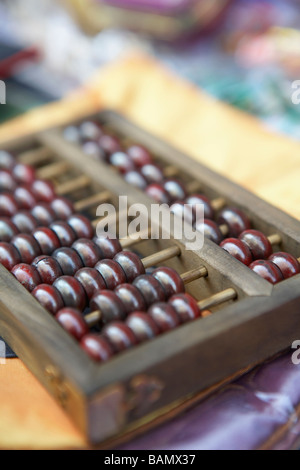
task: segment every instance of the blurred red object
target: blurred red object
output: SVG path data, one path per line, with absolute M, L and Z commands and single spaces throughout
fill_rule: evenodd
M 4 79 L 9 77 L 14 74 L 14 72 L 21 64 L 38 60 L 40 56 L 38 49 L 34 47 L 30 47 L 19 51 L 1 60 L 0 61 L 0 78 Z

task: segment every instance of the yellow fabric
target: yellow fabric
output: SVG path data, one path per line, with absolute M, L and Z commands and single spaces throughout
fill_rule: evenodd
M 300 219 L 300 144 L 283 136 L 271 134 L 253 118 L 242 113 L 209 97 L 193 86 L 181 80 L 150 58 L 134 56 L 124 59 L 103 69 L 86 87 L 60 102 L 35 110 L 0 127 L 0 144 L 21 135 L 48 128 L 102 108 L 116 109 L 141 126 L 209 166 L 248 188 L 263 198 Z M 86 442 L 59 408 L 25 367 L 20 360 L 6 360 L 6 365 L 0 365 L 0 448 L 86 448 Z

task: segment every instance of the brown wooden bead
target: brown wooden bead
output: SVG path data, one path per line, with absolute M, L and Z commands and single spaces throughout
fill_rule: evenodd
M 31 266 L 34 266 L 38 272 L 40 276 L 42 283 L 52 285 L 55 280 L 63 275 L 63 273 L 58 262 L 51 256 L 45 255 L 41 255 L 34 259 Z
M 138 341 L 139 342 L 143 342 L 152 339 L 160 334 L 160 330 L 156 323 L 150 315 L 141 311 L 137 311 L 130 314 L 126 320 L 126 323 L 133 332 Z
M 42 202 L 51 203 L 54 199 L 56 196 L 54 186 L 50 181 L 48 181 L 40 179 L 35 179 L 32 184 L 31 187 L 33 193 L 37 200 Z
M 0 196 L 0 216 L 8 217 L 12 217 L 18 212 L 19 208 L 17 203 L 14 198 L 12 194 L 8 193 L 1 193 Z
M 32 234 L 35 239 L 37 242 L 41 250 L 41 253 L 45 255 L 49 255 L 51 254 L 61 246 L 59 240 L 54 231 L 47 227 L 39 227 L 34 230 Z
M 176 216 L 181 218 L 184 222 L 190 224 L 188 225 L 193 225 L 194 221 L 194 215 L 192 209 L 182 201 L 180 201 L 173 203 L 170 207 L 170 211 Z
M 21 259 L 23 263 L 31 264 L 34 259 L 38 256 L 42 254 L 38 243 L 32 235 L 26 234 L 17 234 L 11 241 L 12 245 L 17 249 L 20 255 Z
M 50 229 L 55 233 L 58 238 L 62 247 L 71 247 L 75 241 L 76 240 L 76 236 L 74 232 L 71 227 L 70 227 L 66 221 L 55 221 L 50 225 Z
M 156 164 L 152 162 L 141 167 L 140 171 L 141 175 L 146 179 L 147 184 L 159 183 L 159 184 L 163 183 L 164 179 L 164 174 L 161 168 Z
M 126 278 L 126 282 L 131 283 L 139 276 L 145 273 L 145 269 L 143 264 L 140 258 L 135 253 L 123 251 L 114 256 L 114 261 L 118 263 L 122 268 L 125 274 Z
M 101 260 L 102 255 L 99 248 L 91 239 L 82 238 L 77 240 L 73 243 L 72 247 L 77 253 L 80 256 L 83 266 L 88 267 L 94 267 L 99 260 Z
M 19 233 L 19 230 L 11 220 L 11 219 L 6 217 L 2 217 L 0 220 L 0 241 L 9 242 L 13 237 Z
M 162 185 L 157 183 L 153 183 L 148 186 L 145 191 L 148 196 L 156 202 L 160 204 L 165 204 L 169 205 L 172 203 L 172 199 L 170 195 Z
M 102 336 L 93 333 L 89 333 L 83 337 L 80 343 L 81 348 L 95 361 L 100 363 L 105 362 L 111 358 L 114 354 L 113 348 L 107 340 Z
M 97 270 L 93 268 L 86 267 L 81 269 L 76 272 L 75 277 L 80 283 L 84 289 L 88 299 L 90 300 L 98 291 L 106 289 L 106 285 L 103 277 L 99 274 Z
M 148 150 L 144 147 L 140 145 L 132 145 L 127 149 L 127 153 L 131 158 L 134 162 L 136 166 L 140 168 L 148 164 L 152 163 L 153 160 Z
M 213 221 L 205 218 L 203 222 L 197 222 L 195 225 L 196 230 L 197 230 L 202 233 L 203 233 L 204 237 L 219 245 L 222 241 L 224 237 L 219 227 L 216 222 Z
M 35 206 L 37 204 L 37 200 L 34 195 L 32 191 L 29 187 L 24 186 L 20 185 L 14 192 L 14 198 L 19 208 L 25 210 L 32 210 Z
M 12 170 L 16 163 L 15 156 L 14 158 L 13 154 L 5 150 L 0 150 L 0 168 L 6 170 Z
M 248 230 L 241 233 L 239 239 L 246 244 L 249 248 L 252 254 L 254 260 L 259 260 L 266 259 L 270 257 L 272 253 L 272 247 L 268 239 L 264 234 L 259 231 L 255 230 Z
M 116 138 L 112 136 L 104 134 L 98 140 L 98 142 L 101 148 L 105 153 L 106 158 L 108 159 L 110 155 L 121 150 L 121 146 L 119 140 Z
M 137 344 L 137 340 L 132 330 L 125 323 L 121 322 L 114 322 L 104 326 L 106 327 L 102 330 L 102 334 L 109 342 L 113 348 L 117 352 L 121 352 L 125 350 L 130 348 L 136 344 Z
M 112 260 L 106 259 L 108 260 L 102 260 L 98 262 L 95 266 L 95 268 L 103 278 L 105 282 L 107 289 L 114 290 L 117 286 L 121 284 L 126 283 L 126 277 L 124 272 L 121 266 L 116 262 Z
M 61 296 L 66 307 L 72 307 L 82 311 L 84 310 L 87 301 L 84 289 L 78 280 L 71 276 L 63 276 L 54 281 L 53 285 L 59 292 Z
M 153 320 L 156 324 L 161 332 L 165 332 L 175 328 L 180 324 L 179 316 L 177 314 L 174 308 L 170 304 L 163 302 L 159 302 L 152 305 L 148 310 L 148 314 Z
M 32 294 L 36 299 L 47 311 L 53 315 L 55 315 L 58 311 L 64 307 L 64 303 L 62 298 L 58 290 L 51 285 L 45 284 L 41 284 L 33 290 Z
M 166 295 L 164 290 L 159 282 L 151 275 L 144 274 L 140 276 L 134 280 L 133 285 L 139 290 L 143 297 L 145 301 L 148 309 L 153 303 L 162 302 L 166 300 Z
M 220 213 L 218 217 L 218 223 L 221 225 L 226 224 L 228 228 L 228 237 L 238 237 L 243 231 L 251 229 L 251 224 L 250 220 L 246 214 L 239 209 L 234 207 L 229 207 L 224 209 Z
M 31 234 L 34 230 L 39 225 L 37 221 L 30 212 L 26 211 L 20 211 L 14 215 L 11 220 L 17 228 L 19 233 L 26 233 Z
M 51 201 L 50 206 L 51 208 L 54 212 L 57 220 L 67 220 L 74 212 L 74 207 L 71 201 L 70 202 L 67 198 L 61 197 L 56 197 Z
M 121 301 L 124 307 L 126 314 L 128 314 L 137 311 L 145 311 L 147 307 L 143 297 L 137 288 L 131 284 L 126 283 L 118 286 L 114 291 Z
M 101 314 L 101 322 L 104 324 L 114 321 L 119 320 L 123 320 L 126 315 L 124 307 L 122 303 L 119 298 L 113 291 L 104 290 L 96 293 L 91 300 L 90 305 L 91 310 L 94 311 L 100 310 Z
M 42 203 L 37 204 L 31 211 L 31 213 L 37 221 L 41 226 L 49 226 L 56 218 L 54 211 L 52 210 L 50 206 L 46 203 L 40 202 Z
M 148 184 L 146 180 L 143 176 L 140 171 L 136 170 L 134 170 L 126 173 L 124 176 L 125 181 L 129 184 L 142 190 L 145 190 Z
M 251 252 L 248 246 L 242 241 L 238 239 L 234 238 L 227 238 L 220 243 L 220 247 L 221 247 L 231 255 L 238 260 L 244 264 L 248 266 L 253 262 L 253 257 Z
M 109 163 L 116 168 L 117 168 L 120 173 L 123 174 L 127 173 L 127 172 L 135 170 L 135 165 L 133 161 L 129 156 L 129 155 L 124 152 L 120 151 L 119 151 L 110 155 L 109 159 Z
M 174 295 L 169 301 L 169 303 L 176 312 L 182 323 L 184 323 L 195 319 L 201 316 L 201 311 L 196 300 L 193 297 L 186 293 L 187 294 L 182 294 Z
M 6 170 L 0 170 L 0 191 L 3 192 L 12 192 L 17 188 L 17 184 L 10 171 Z
M 5 242 L 0 242 L 0 264 L 2 264 L 7 270 L 11 271 L 15 265 L 21 263 L 21 257 L 19 252 L 11 243 Z
M 67 223 L 68 223 L 75 233 L 77 238 L 87 238 L 92 239 L 94 235 L 94 230 L 92 225 L 90 221 L 84 216 L 80 214 L 73 214 L 67 219 Z
M 280 270 L 285 280 L 296 275 L 300 273 L 300 264 L 298 260 L 296 258 L 289 254 L 284 252 L 277 252 L 273 254 L 268 258 L 268 259 L 274 263 Z
M 100 250 L 102 259 L 113 259 L 117 254 L 118 253 L 122 251 L 122 247 L 119 240 L 117 239 L 108 238 L 100 237 L 95 237 L 93 240 Z
M 30 292 L 32 292 L 38 285 L 42 283 L 42 281 L 40 277 L 38 272 L 34 266 L 27 264 L 23 263 L 15 265 L 11 271 L 11 272 L 20 283 Z
M 70 276 L 74 276 L 74 275 L 79 269 L 83 268 L 83 264 L 81 259 L 75 250 L 71 248 L 67 247 L 61 247 L 53 252 L 52 256 L 58 263 L 64 275 Z
M 13 176 L 16 180 L 18 183 L 31 185 L 35 179 L 35 171 L 33 167 L 22 163 L 18 163 L 13 167 L 12 172 Z
M 213 219 L 215 214 L 214 212 L 215 212 L 211 204 L 211 202 L 206 196 L 199 194 L 192 194 L 186 198 L 185 203 L 191 205 L 193 211 L 194 217 L 196 221 L 199 219 L 200 212 L 198 208 L 197 207 L 198 205 L 202 205 L 204 210 L 204 218 L 207 219 Z M 202 210 L 201 213 L 202 215 Z
M 161 267 L 154 270 L 152 274 L 159 282 L 162 286 L 166 294 L 167 299 L 176 294 L 183 293 L 185 292 L 185 287 L 183 282 L 180 276 L 174 269 L 167 267 Z
M 187 192 L 184 186 L 179 180 L 173 179 L 169 179 L 165 180 L 163 184 L 164 189 L 166 190 L 170 197 L 172 202 L 183 200 L 187 197 Z
M 89 329 L 86 323 L 82 314 L 79 310 L 73 308 L 67 307 L 58 311 L 55 317 L 58 322 L 63 328 L 67 332 L 79 342 L 85 335 L 89 333 Z
M 280 270 L 275 264 L 270 261 L 266 260 L 257 260 L 250 264 L 250 269 L 251 269 L 257 274 L 269 282 L 273 284 L 276 284 L 280 282 L 284 279 L 282 274 Z

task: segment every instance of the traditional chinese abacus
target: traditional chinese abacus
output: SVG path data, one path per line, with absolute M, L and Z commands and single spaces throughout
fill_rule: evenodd
M 54 396 L 94 444 L 141 429 L 187 406 L 193 396 L 205 396 L 220 385 L 259 363 L 288 348 L 300 333 L 299 311 L 300 299 L 300 223 L 241 188 L 138 128 L 119 115 L 104 112 L 63 127 L 8 143 L 0 152 L 0 333 L 20 357 Z M 165 220 L 151 220 L 151 209 L 154 203 L 166 204 L 174 216 L 184 216 L 193 229 L 204 234 L 203 248 L 191 249 L 184 234 L 180 240 L 171 232 L 169 238 L 151 239 L 151 229 L 134 237 L 109 238 L 97 235 L 96 227 L 101 219 L 96 213 L 97 205 L 109 202 L 118 210 L 119 196 L 128 196 L 129 204 L 142 203 L 148 210 L 148 222 L 161 234 L 167 229 Z M 197 211 L 198 203 L 203 205 L 204 222 Z

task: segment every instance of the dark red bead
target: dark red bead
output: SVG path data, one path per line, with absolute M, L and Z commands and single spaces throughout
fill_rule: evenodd
M 42 281 L 40 277 L 38 272 L 34 266 L 27 264 L 23 263 L 15 265 L 11 271 L 11 272 L 20 283 L 30 292 L 32 292 L 36 287 L 42 283 Z
M 37 204 L 31 211 L 31 213 L 40 225 L 45 226 L 49 226 L 56 218 L 54 211 L 53 211 L 49 205 L 49 204 L 41 202 L 42 203 Z
M 172 297 L 169 301 L 169 303 L 174 310 L 177 314 L 179 318 L 181 323 L 184 323 L 195 319 L 201 317 L 201 311 L 196 300 L 192 296 L 188 294 L 179 294 Z
M 137 167 L 142 167 L 145 165 L 152 163 L 152 158 L 148 150 L 144 147 L 140 145 L 131 145 L 127 150 L 128 155 L 131 157 Z
M 64 275 L 69 276 L 73 276 L 79 269 L 83 268 L 83 264 L 79 256 L 76 251 L 69 247 L 61 247 L 54 251 L 52 255 L 53 257 L 58 263 Z
M 166 295 L 164 290 L 159 282 L 151 275 L 145 275 L 140 276 L 134 280 L 133 285 L 139 290 L 143 297 L 146 303 L 147 307 L 148 307 L 154 303 L 158 302 L 162 302 L 166 300 Z
M 31 266 L 34 266 L 38 272 L 40 276 L 41 280 L 43 284 L 48 284 L 52 285 L 55 280 L 63 275 L 63 273 L 58 262 L 51 256 L 41 255 L 34 259 Z
M 63 328 L 67 332 L 79 342 L 85 335 L 89 333 L 89 329 L 87 325 L 81 312 L 73 308 L 67 307 L 60 310 L 56 313 L 55 317 L 58 322 Z
M 89 239 L 82 238 L 77 240 L 73 243 L 72 247 L 80 257 L 82 262 L 83 266 L 88 267 L 94 267 L 97 262 L 103 257 L 98 247 L 93 241 Z
M 291 277 L 300 273 L 300 264 L 298 260 L 296 258 L 289 254 L 284 252 L 276 252 L 269 257 L 269 261 L 272 261 L 280 270 L 283 275 L 284 279 L 287 279 Z
M 19 208 L 17 203 L 13 195 L 9 193 L 4 193 L 0 194 L 0 216 L 11 217 L 13 216 L 18 212 Z
M 16 161 L 13 155 L 9 152 L 4 150 L 0 150 L 0 168 L 6 170 L 12 170 L 16 163 Z
M 155 278 L 160 283 L 164 290 L 166 294 L 167 299 L 176 294 L 183 293 L 185 292 L 185 287 L 183 282 L 180 276 L 174 269 L 167 267 L 161 267 L 154 270 L 152 274 Z
M 66 307 L 72 307 L 77 309 L 83 311 L 86 305 L 86 301 L 87 301 L 84 289 L 78 280 L 71 276 L 63 276 L 54 281 L 53 285 L 59 292 L 61 296 Z
M 16 248 L 10 243 L 6 242 L 0 242 L 0 264 L 2 264 L 7 270 L 11 271 L 13 267 L 21 262 L 21 258 L 20 254 Z
M 0 220 L 0 241 L 9 242 L 13 237 L 19 233 L 19 230 L 11 220 L 10 218 L 2 217 Z
M 121 150 L 121 148 L 120 143 L 118 139 L 109 135 L 103 134 L 98 140 L 98 142 L 100 146 L 105 153 L 107 159 L 108 159 L 110 155 Z
M 145 190 L 148 184 L 144 177 L 143 176 L 140 172 L 141 171 L 133 170 L 135 171 L 130 171 L 125 174 L 124 177 L 125 181 L 129 184 L 139 189 L 144 190 Z
M 282 274 L 280 270 L 275 264 L 270 261 L 261 259 L 263 260 L 257 260 L 250 264 L 250 269 L 251 269 L 257 274 L 269 282 L 273 284 L 276 284 L 284 279 Z
M 32 166 L 21 163 L 17 163 L 12 170 L 12 174 L 18 183 L 31 185 L 35 179 L 35 171 L 33 167 Z
M 150 315 L 146 313 L 137 311 L 127 316 L 126 323 L 133 332 L 135 336 L 139 342 L 143 342 L 152 339 L 160 334 L 160 330 L 156 323 Z
M 267 259 L 272 253 L 272 247 L 267 237 L 262 233 L 256 230 L 248 230 L 241 233 L 239 239 L 246 244 L 249 248 L 252 254 L 254 260 Z
M 154 163 L 150 163 L 145 165 L 141 167 L 140 171 L 142 175 L 145 179 L 147 183 L 148 184 L 157 183 L 161 184 L 165 180 L 163 171 L 160 167 L 160 166 Z
M 121 322 L 114 322 L 105 326 L 101 334 L 109 341 L 113 348 L 117 352 L 121 352 L 128 349 L 137 344 L 137 340 L 132 330 L 125 323 Z
M 80 214 L 73 214 L 67 219 L 67 223 L 68 223 L 75 233 L 77 238 L 87 238 L 92 239 L 94 235 L 94 230 L 92 225 L 90 221 L 84 216 Z
M 17 184 L 10 171 L 6 170 L 0 170 L 0 191 L 8 192 L 12 192 L 16 189 L 17 185 Z
M 89 140 L 95 141 L 99 139 L 103 133 L 103 132 L 99 125 L 96 123 L 92 121 L 86 121 L 81 124 L 78 128 L 80 139 L 84 141 Z
M 67 198 L 61 197 L 56 197 L 51 201 L 50 206 L 51 208 L 54 212 L 57 220 L 67 220 L 74 212 L 74 207 L 71 201 L 70 202 Z
M 124 307 L 122 303 L 119 298 L 113 291 L 104 290 L 96 293 L 91 300 L 90 305 L 91 310 L 94 311 L 100 310 L 101 314 L 101 320 L 103 324 L 106 324 L 113 321 L 118 320 L 122 320 L 125 318 L 126 314 Z
M 12 221 L 15 225 L 20 233 L 26 233 L 31 234 L 34 230 L 34 229 L 38 227 L 38 223 L 31 213 L 27 211 L 18 211 L 11 219 Z
M 131 284 L 126 283 L 118 286 L 114 291 L 121 301 L 124 307 L 125 311 L 127 315 L 130 313 L 137 311 L 145 311 L 147 307 L 143 297 L 137 288 Z
M 182 201 L 180 201 L 173 203 L 170 207 L 170 211 L 175 215 L 181 219 L 186 223 L 190 225 L 193 225 L 194 221 L 194 215 L 192 209 Z
M 227 238 L 220 243 L 220 246 L 226 251 L 238 260 L 244 264 L 248 266 L 253 262 L 253 258 L 252 254 L 250 250 L 246 244 L 240 240 L 235 238 Z
M 106 285 L 102 277 L 96 269 L 87 267 L 81 269 L 76 272 L 75 277 L 80 283 L 84 289 L 87 297 L 90 300 L 98 291 L 106 289 Z
M 15 190 L 14 194 L 14 198 L 17 204 L 20 209 L 29 210 L 33 209 L 37 203 L 37 201 L 32 191 L 29 187 L 24 186 L 20 186 Z
M 164 182 L 163 186 L 166 191 L 169 195 L 171 199 L 173 202 L 183 200 L 187 197 L 187 192 L 183 184 L 179 180 L 173 179 L 168 179 Z
M 82 150 L 85 154 L 94 159 L 100 161 L 104 161 L 106 157 L 106 155 L 104 151 L 96 142 L 92 141 L 87 141 L 82 144 Z
M 100 274 L 103 278 L 105 282 L 107 289 L 114 290 L 117 286 L 121 284 L 126 283 L 126 277 L 124 272 L 121 266 L 116 262 L 112 260 L 106 259 L 107 260 L 102 260 L 98 262 L 95 266 L 95 268 Z
M 83 337 L 80 343 L 81 348 L 96 362 L 105 362 L 111 358 L 114 354 L 113 348 L 107 340 L 103 337 L 94 333 L 90 333 Z
M 146 189 L 146 194 L 157 203 L 170 205 L 172 203 L 172 199 L 170 195 L 162 185 L 157 183 L 154 183 L 149 185 Z
M 130 171 L 135 170 L 135 165 L 130 157 L 125 153 L 120 151 L 112 154 L 109 158 L 109 163 L 113 166 L 118 169 L 118 171 L 122 174 L 124 174 Z
M 47 227 L 39 227 L 34 230 L 32 235 L 38 243 L 39 246 L 41 250 L 41 253 L 45 255 L 49 255 L 51 254 L 61 246 L 59 240 L 54 231 Z
M 152 305 L 148 310 L 148 314 L 153 320 L 159 328 L 161 332 L 165 332 L 170 330 L 176 328 L 180 323 L 179 317 L 174 309 L 170 304 L 163 302 L 159 302 Z
M 218 225 L 213 221 L 208 219 L 204 219 L 204 220 L 205 221 L 196 223 L 195 228 L 204 235 L 205 238 L 208 239 L 217 244 L 220 244 L 224 237 Z
M 126 278 L 126 282 L 131 283 L 139 276 L 145 273 L 145 269 L 143 264 L 139 256 L 134 253 L 130 252 L 122 251 L 117 254 L 114 258 L 114 261 L 118 263 L 122 268 L 125 274 Z
M 56 195 L 53 183 L 49 181 L 38 179 L 36 179 L 32 184 L 31 188 L 32 188 L 33 195 L 34 194 L 38 201 L 46 202 L 47 203 L 51 203 L 56 196 Z
M 100 250 L 102 259 L 113 259 L 117 254 L 118 253 L 122 251 L 122 247 L 119 240 L 117 239 L 108 238 L 100 237 L 95 237 L 93 240 Z
M 246 214 L 239 209 L 233 207 L 229 207 L 224 209 L 220 213 L 218 217 L 218 223 L 221 225 L 225 224 L 228 228 L 228 237 L 238 237 L 243 231 L 251 229 L 251 224 L 250 220 Z
M 215 214 L 213 213 L 215 212 L 211 204 L 211 202 L 206 196 L 199 194 L 195 194 L 188 196 L 185 201 L 185 204 L 188 204 L 192 206 L 194 217 L 196 221 L 202 216 L 202 208 L 199 206 L 203 206 L 204 216 L 205 219 L 213 219 Z
M 12 245 L 17 249 L 21 257 L 21 261 L 24 263 L 31 264 L 34 259 L 38 256 L 42 254 L 41 249 L 38 243 L 32 235 L 28 234 L 17 234 L 11 241 Z
M 53 315 L 55 315 L 58 311 L 64 307 L 64 303 L 62 298 L 60 294 L 57 289 L 51 285 L 41 284 L 33 290 L 32 294 L 36 299 L 47 311 Z
M 66 221 L 56 221 L 52 223 L 51 222 L 50 228 L 56 235 L 58 238 L 62 247 L 71 247 L 72 245 L 75 241 L 77 237 L 73 230 Z

